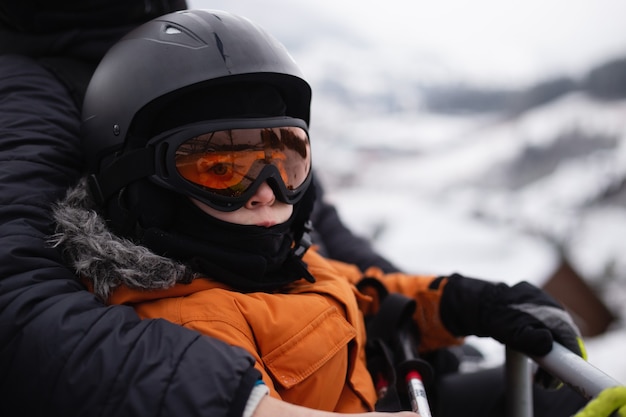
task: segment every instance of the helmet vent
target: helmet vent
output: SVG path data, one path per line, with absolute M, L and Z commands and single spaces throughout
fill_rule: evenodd
M 173 26 L 168 25 L 168 26 L 165 27 L 165 33 L 171 35 L 180 34 L 182 33 L 181 30 Z
M 217 33 L 214 33 L 214 37 L 216 42 L 216 45 L 218 49 L 223 60 L 226 61 L 226 57 L 224 53 L 224 47 L 223 43 L 221 39 Z

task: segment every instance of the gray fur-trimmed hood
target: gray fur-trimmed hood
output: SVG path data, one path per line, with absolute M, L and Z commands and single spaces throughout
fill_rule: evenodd
M 64 258 L 70 267 L 74 268 L 79 276 L 88 280 L 93 284 L 94 293 L 105 301 L 114 289 L 121 285 L 137 289 L 161 289 L 171 287 L 178 282 L 190 282 L 196 275 L 183 264 L 155 254 L 145 247 L 118 236 L 109 231 L 104 220 L 97 212 L 97 208 L 88 191 L 86 179 L 84 178 L 74 187 L 69 189 L 64 199 L 55 205 L 53 213 L 56 224 L 56 233 L 49 239 L 52 245 L 62 250 Z

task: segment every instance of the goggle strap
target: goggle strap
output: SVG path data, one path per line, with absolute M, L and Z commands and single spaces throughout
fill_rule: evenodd
M 134 150 L 123 155 L 116 159 L 99 173 L 90 175 L 88 179 L 91 192 L 96 203 L 100 205 L 107 201 L 112 195 L 133 181 L 149 176 L 155 173 L 154 155 L 154 147 L 147 147 Z
M 308 219 L 304 226 L 304 230 L 301 238 L 299 242 L 297 247 L 294 248 L 293 252 L 296 257 L 301 259 L 305 253 L 312 245 L 312 238 L 310 234 L 312 231 L 312 222 Z

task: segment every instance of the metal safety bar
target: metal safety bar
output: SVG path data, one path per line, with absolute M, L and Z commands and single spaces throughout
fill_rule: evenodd
M 505 347 L 505 353 L 506 413 L 506 417 L 533 417 L 532 371 L 529 358 L 523 354 L 507 347 Z
M 572 388 L 585 398 L 590 400 L 606 388 L 624 385 L 560 344 L 555 342 L 550 353 L 542 357 L 530 358 L 542 368 Z M 506 352 L 506 371 L 507 417 L 533 417 L 532 402 L 532 375 L 530 361 L 528 357 L 507 347 Z

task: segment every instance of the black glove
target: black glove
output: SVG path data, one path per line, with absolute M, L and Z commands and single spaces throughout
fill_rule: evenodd
M 491 337 L 513 349 L 532 356 L 542 356 L 550 352 L 554 339 L 570 350 L 586 359 L 586 354 L 580 332 L 567 312 L 549 295 L 536 287 L 526 282 L 522 282 L 512 287 L 502 283 L 498 284 L 470 278 L 455 274 L 449 277 L 442 296 L 440 308 L 442 321 L 449 331 L 457 336 L 474 335 Z M 544 373 L 538 373 L 539 382 L 544 386 L 553 387 L 556 381 Z

